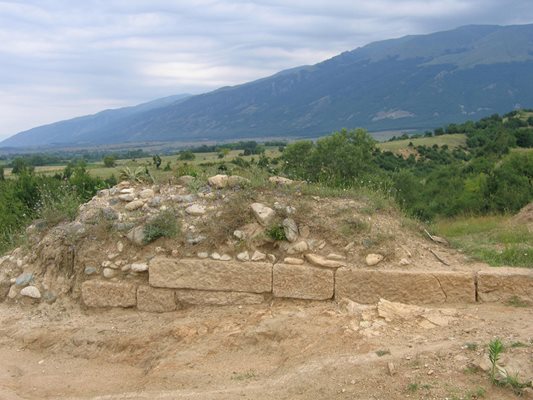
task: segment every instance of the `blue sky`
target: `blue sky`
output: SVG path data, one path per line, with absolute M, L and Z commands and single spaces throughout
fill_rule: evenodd
M 311 64 L 377 40 L 449 29 L 468 24 L 520 24 L 533 22 L 533 6 L 530 0 L 371 0 L 367 1 L 331 0 L 263 0 L 253 1 L 227 0 L 151 1 L 129 0 L 83 0 L 0 1 L 0 139 L 35 126 L 111 108 L 132 105 L 173 94 L 205 92 L 223 86 L 241 83 L 272 74 L 280 70 L 304 64 Z

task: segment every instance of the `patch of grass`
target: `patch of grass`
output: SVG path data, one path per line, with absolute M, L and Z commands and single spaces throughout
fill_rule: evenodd
M 266 230 L 266 235 L 273 240 L 278 241 L 282 241 L 287 239 L 285 233 L 284 229 L 282 225 L 275 225 Z
M 416 383 L 409 383 L 407 386 L 407 391 L 413 393 L 417 392 L 419 390 L 420 386 L 419 384 L 415 382 Z
M 437 221 L 433 227 L 439 236 L 446 237 L 454 247 L 460 248 L 469 256 L 494 266 L 533 267 L 533 233 L 528 231 L 526 226 L 517 225 L 507 216 L 485 216 L 481 217 L 468 217 Z
M 381 356 L 389 355 L 391 354 L 390 350 L 386 349 L 380 349 L 375 352 L 378 357 L 383 357 Z
M 180 227 L 173 211 L 167 210 L 161 212 L 152 219 L 145 224 L 144 231 L 144 239 L 145 243 L 149 243 L 161 237 L 171 238 L 176 236 L 180 231 Z
M 513 348 L 527 347 L 529 346 L 525 343 L 518 341 L 511 343 L 510 347 Z
M 475 400 L 480 399 L 485 397 L 486 393 L 486 389 L 485 389 L 482 387 L 477 387 L 476 389 L 470 390 L 466 393 L 466 395 L 465 399 L 470 399 Z
M 342 235 L 346 237 L 349 237 L 370 231 L 370 226 L 367 222 L 360 219 L 356 217 L 349 217 L 343 219 L 339 228 Z
M 255 371 L 251 370 L 241 373 L 233 372 L 231 379 L 233 380 L 240 381 L 252 379 L 256 377 L 257 376 Z
M 517 307 L 528 307 L 530 304 L 526 301 L 525 301 L 518 296 L 514 295 L 507 300 L 506 304 L 510 306 Z
M 465 344 L 465 348 L 468 350 L 472 351 L 476 351 L 478 348 L 478 344 L 476 343 L 468 342 L 466 343 Z
M 77 214 L 79 206 L 82 202 L 80 198 L 71 188 L 67 187 L 60 188 L 59 190 L 49 191 L 46 187 L 42 187 L 41 192 L 42 194 L 39 206 L 39 216 L 44 220 L 48 226 L 52 226 L 56 225 L 60 222 L 74 220 Z

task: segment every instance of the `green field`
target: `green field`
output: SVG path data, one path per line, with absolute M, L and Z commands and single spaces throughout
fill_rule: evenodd
M 451 149 L 457 148 L 466 145 L 466 136 L 463 134 L 450 134 L 444 135 L 430 137 L 416 138 L 379 143 L 378 146 L 381 150 L 395 152 L 407 148 L 410 142 L 416 147 L 421 145 L 430 147 L 436 144 L 440 146 L 447 145 Z
M 223 158 L 219 158 L 217 152 L 201 153 L 195 153 L 195 159 L 191 161 L 179 161 L 177 155 L 161 156 L 161 167 L 157 172 L 153 166 L 153 161 L 151 157 L 139 158 L 134 160 L 128 159 L 116 160 L 116 166 L 111 168 L 105 167 L 103 161 L 95 162 L 87 164 L 87 169 L 91 175 L 100 177 L 106 179 L 114 175 L 118 180 L 121 170 L 125 167 L 132 169 L 142 166 L 148 165 L 156 180 L 168 178 L 175 172 L 171 171 L 162 171 L 169 161 L 173 170 L 178 166 L 186 163 L 190 165 L 198 165 L 203 163 L 222 162 L 228 162 L 238 157 L 242 150 L 232 150 Z M 62 171 L 67 165 L 55 165 L 51 166 L 41 166 L 35 167 L 35 172 L 40 174 L 51 175 Z M 280 154 L 277 147 L 266 147 L 265 155 L 269 157 L 276 157 Z M 243 159 L 248 161 L 253 158 L 258 159 L 259 155 L 252 155 L 250 156 L 242 156 Z M 11 168 L 5 168 L 5 177 L 11 176 Z

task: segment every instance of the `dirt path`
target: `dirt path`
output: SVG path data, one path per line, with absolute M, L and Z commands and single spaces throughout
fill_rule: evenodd
M 415 318 L 384 320 L 371 309 L 350 309 L 347 304 L 277 301 L 270 305 L 209 308 L 192 308 L 159 315 L 125 310 L 85 311 L 66 304 L 23 308 L 0 305 L 0 399 L 284 399 L 476 399 L 516 399 L 511 389 L 490 386 L 486 373 L 473 367 L 482 358 L 487 343 L 496 335 L 508 345 L 503 362 L 520 363 L 524 376 L 533 372 L 533 309 L 491 305 L 458 306 L 451 310 L 428 309 L 430 319 L 441 325 L 428 324 L 427 319 Z M 390 362 L 395 370 L 390 374 Z

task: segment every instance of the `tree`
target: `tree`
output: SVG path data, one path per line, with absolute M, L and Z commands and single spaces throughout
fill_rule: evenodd
M 196 157 L 194 153 L 190 150 L 185 150 L 187 151 L 181 151 L 179 154 L 178 159 L 182 161 L 191 161 L 195 159 Z
M 156 169 L 159 169 L 162 162 L 162 160 L 160 156 L 156 154 L 156 155 L 153 156 L 153 162 L 156 167 Z
M 0 166 L 0 181 L 4 181 L 5 179 L 4 171 L 4 167 L 2 166 Z
M 112 155 L 106 155 L 103 159 L 104 166 L 107 168 L 111 168 L 116 166 L 116 157 Z
M 21 174 L 25 172 L 30 172 L 33 170 L 27 162 L 26 160 L 20 157 L 18 157 L 13 160 L 11 164 L 12 166 L 12 173 L 15 174 Z

